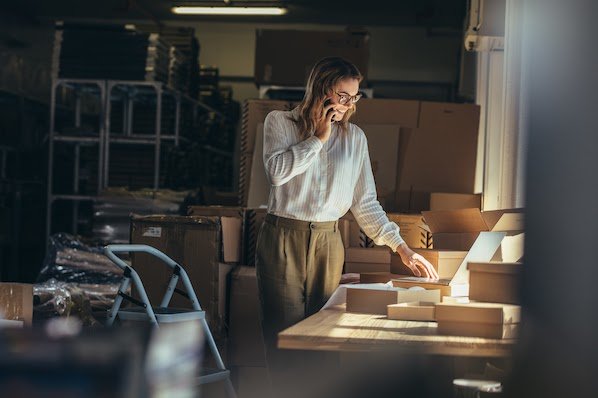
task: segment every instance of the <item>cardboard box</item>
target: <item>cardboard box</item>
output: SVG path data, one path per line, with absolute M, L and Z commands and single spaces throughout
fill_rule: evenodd
M 263 337 L 260 323 L 258 289 L 255 267 L 239 266 L 232 271 L 230 279 L 230 310 L 228 334 L 229 338 L 229 355 L 228 362 L 229 366 L 266 366 Z
M 352 247 L 367 247 L 367 237 L 365 234 L 360 228 L 357 222 L 352 213 L 349 211 L 339 219 L 339 227 L 345 248 Z
M 387 213 L 389 220 L 396 223 L 399 227 L 401 236 L 409 247 L 413 249 L 418 248 L 432 248 L 432 235 L 429 230 L 429 229 L 425 223 L 421 214 L 409 214 Z
M 402 276 L 392 279 L 393 286 L 399 287 L 407 289 L 416 286 L 426 289 L 436 289 L 440 290 L 440 295 L 443 296 L 459 297 L 468 296 L 469 288 L 467 283 L 455 283 L 451 284 L 452 280 L 450 279 L 441 279 L 437 280 L 411 276 Z
M 491 338 L 498 339 L 515 337 L 520 321 L 520 307 L 516 305 L 489 303 L 470 302 L 466 304 L 458 304 L 440 303 L 436 305 L 436 319 L 438 323 L 438 333 L 443 334 L 476 337 Z
M 245 252 L 246 252 L 245 264 L 253 266 L 255 263 L 255 257 L 257 241 L 260 229 L 264 221 L 267 214 L 267 209 L 263 208 L 259 209 L 247 209 L 246 216 Z
M 398 185 L 398 169 L 399 145 L 401 126 L 397 124 L 374 124 L 360 124 L 367 138 L 371 165 L 379 201 L 385 209 L 393 208 L 394 204 Z
M 489 261 L 500 245 L 502 240 L 506 234 L 505 232 L 489 232 L 485 231 L 480 234 L 467 254 L 451 279 L 441 279 L 437 280 L 419 277 L 409 276 L 404 276 L 392 280 L 394 286 L 406 288 L 414 286 L 419 286 L 426 289 L 435 288 L 441 289 L 441 296 L 468 296 L 469 292 L 469 272 L 466 265 L 470 262 L 485 262 Z
M 344 273 L 357 273 L 380 272 L 384 272 L 388 273 L 390 269 L 390 263 L 379 263 L 357 262 L 345 262 L 344 267 Z
M 259 125 L 264 123 L 267 114 L 274 110 L 290 110 L 294 108 L 296 103 L 287 101 L 258 99 L 246 100 L 243 106 L 241 129 L 239 182 L 239 204 L 244 207 L 247 207 L 254 153 Z
M 469 250 L 481 231 L 504 231 L 511 235 L 519 234 L 523 229 L 524 214 L 521 209 L 513 209 L 483 212 L 475 208 L 468 209 L 448 210 L 430 211 L 423 211 L 423 217 L 433 235 L 435 249 L 460 250 Z
M 245 223 L 245 209 L 241 207 L 207 206 L 190 206 L 188 209 L 188 215 L 193 216 L 210 216 L 221 217 L 222 235 L 222 262 L 238 263 L 243 261 L 243 250 Z
M 481 194 L 471 194 L 449 193 L 442 193 L 434 192 L 430 194 L 430 211 L 443 210 L 451 210 L 473 208 L 481 209 L 481 201 L 482 197 Z
M 220 263 L 223 256 L 223 221 L 227 217 L 187 216 L 135 216 L 131 217 L 131 244 L 147 244 L 161 251 L 183 266 L 188 275 L 202 307 L 206 312 L 206 317 L 213 334 L 217 337 L 225 334 L 226 318 L 225 305 L 227 294 L 224 281 L 233 264 Z M 151 303 L 155 305 L 159 304 L 163 296 L 172 273 L 171 269 L 155 257 L 145 253 L 132 253 L 132 265 L 139 274 Z M 170 307 L 191 308 L 189 300 L 175 293 L 170 303 Z M 179 281 L 178 289 L 183 289 L 182 282 Z
M 351 122 L 359 126 L 371 124 L 378 124 L 399 125 L 403 129 L 412 129 L 418 127 L 420 108 L 420 101 L 413 100 L 393 99 L 371 99 L 365 98 L 360 100 L 357 106 L 357 110 L 352 117 Z
M 438 273 L 440 279 L 448 279 L 452 278 L 461 264 L 467 253 L 466 251 L 456 251 L 429 249 L 412 249 L 417 253 L 421 255 L 432 264 Z M 397 254 L 393 252 L 391 259 L 390 271 L 395 274 L 412 275 L 412 271 L 402 261 L 401 257 Z
M 386 283 L 394 279 L 401 277 L 401 275 L 395 274 L 388 272 L 360 272 L 360 283 Z
M 22 322 L 27 326 L 32 326 L 33 302 L 33 285 L 20 283 L 0 282 L 0 319 L 3 319 Z
M 470 275 L 470 290 L 469 295 L 470 299 L 478 301 L 487 302 L 517 304 L 519 301 L 519 280 L 523 264 L 519 263 L 476 262 L 472 262 L 468 264 L 468 268 Z
M 409 302 L 390 305 L 387 308 L 387 315 L 388 319 L 414 321 L 435 321 L 435 306 L 436 302 L 429 302 L 417 301 L 415 302 Z
M 357 285 L 347 286 L 347 297 L 346 312 L 366 313 L 386 315 L 388 305 L 404 302 L 419 301 L 425 301 L 440 302 L 440 290 L 427 290 L 403 289 L 386 286 L 362 288 Z
M 370 248 L 360 247 L 351 247 L 345 249 L 345 262 L 354 263 L 367 263 L 390 264 L 391 252 L 389 248 L 385 246 L 379 246 Z
M 405 154 L 401 167 L 398 201 L 399 210 L 413 212 L 430 209 L 426 205 L 426 200 L 431 192 L 473 193 L 475 188 L 475 177 L 480 107 L 472 104 L 421 102 L 419 117 L 418 128 L 401 134 L 400 145 Z M 425 162 L 421 161 L 425 156 Z
M 256 34 L 255 67 L 254 73 L 256 85 L 263 85 L 305 86 L 309 72 L 315 63 L 324 57 L 333 56 L 340 56 L 350 61 L 356 65 L 364 77 L 364 81 L 367 81 L 369 57 L 369 33 L 363 30 L 355 31 L 318 31 L 257 29 Z

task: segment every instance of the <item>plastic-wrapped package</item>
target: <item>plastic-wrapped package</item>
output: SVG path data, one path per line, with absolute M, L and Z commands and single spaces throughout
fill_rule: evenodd
M 93 315 L 100 315 L 96 318 L 103 318 L 114 302 L 122 277 L 122 270 L 104 255 L 101 247 L 87 245 L 69 234 L 57 234 L 50 237 L 49 248 L 43 267 L 34 286 L 34 320 L 39 320 L 57 316 L 78 316 L 87 327 L 97 323 Z
M 34 302 L 34 306 L 33 310 L 34 316 L 34 322 L 58 316 L 66 317 L 75 316 L 80 319 L 84 326 L 93 326 L 99 323 L 93 317 L 90 301 L 85 292 L 76 285 L 78 284 L 61 282 L 51 279 L 41 284 L 37 284 L 33 286 Z
M 122 270 L 104 255 L 101 247 L 95 247 L 89 246 L 72 236 L 64 233 L 59 233 L 50 237 L 48 252 L 44 261 L 44 265 L 37 279 L 38 283 L 54 278 L 59 281 L 89 284 L 119 284 L 122 278 Z

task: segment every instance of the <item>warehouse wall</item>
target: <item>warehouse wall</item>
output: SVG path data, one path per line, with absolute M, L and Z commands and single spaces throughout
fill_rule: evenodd
M 372 83 L 380 82 L 387 86 L 392 86 L 394 82 L 449 85 L 454 83 L 458 74 L 461 39 L 461 32 L 439 33 L 428 33 L 424 27 L 366 27 L 371 35 L 369 71 Z M 176 22 L 172 21 L 166 24 L 193 26 L 201 46 L 200 59 L 201 64 L 218 66 L 224 83 L 233 85 L 235 99 L 240 100 L 258 97 L 258 91 L 253 82 L 255 42 L 256 29 L 333 30 L 343 30 L 346 26 L 334 25 L 230 23 L 211 23 L 205 22 L 194 24 Z M 231 82 L 227 82 L 225 77 L 232 77 Z

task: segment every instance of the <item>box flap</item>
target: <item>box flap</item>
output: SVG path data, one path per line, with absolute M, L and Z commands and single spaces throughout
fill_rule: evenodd
M 493 231 L 524 231 L 524 213 L 507 213 L 502 215 L 495 225 L 490 229 Z
M 488 229 L 487 225 L 479 209 L 473 208 L 468 209 L 447 210 L 431 211 L 423 211 L 422 213 L 425 221 L 432 233 L 465 232 L 472 232 L 487 231 Z
M 488 230 L 495 228 L 503 215 L 510 214 L 520 214 L 520 217 L 514 216 L 508 216 L 505 220 L 500 222 L 508 223 L 502 226 L 498 226 L 498 228 L 511 228 L 513 229 L 496 229 L 497 231 L 502 230 L 502 231 L 519 230 L 515 227 L 521 226 L 520 230 L 524 230 L 522 225 L 524 209 L 520 208 L 515 209 L 510 209 L 490 210 L 482 212 L 482 216 L 488 227 Z M 508 221 L 513 222 L 512 228 L 509 226 Z

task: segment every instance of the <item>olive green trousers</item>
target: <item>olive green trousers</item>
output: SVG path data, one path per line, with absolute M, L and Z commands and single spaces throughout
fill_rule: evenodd
M 321 372 L 316 370 L 314 360 L 322 364 L 321 356 L 293 350 L 277 349 L 277 334 L 287 328 L 320 310 L 338 286 L 344 261 L 344 248 L 338 228 L 338 222 L 310 222 L 278 217 L 268 214 L 259 232 L 256 250 L 256 269 L 259 292 L 261 321 L 266 349 L 266 359 L 275 396 L 301 396 L 296 387 L 305 385 L 306 379 L 310 379 L 310 383 L 316 382 L 313 377 L 323 376 Z

